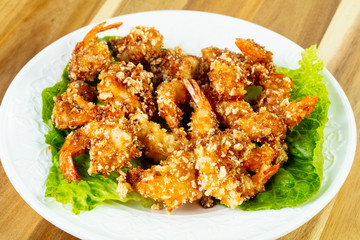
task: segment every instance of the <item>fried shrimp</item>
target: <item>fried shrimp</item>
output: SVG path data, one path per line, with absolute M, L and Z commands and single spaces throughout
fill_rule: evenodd
M 287 144 L 282 141 L 277 140 L 265 143 L 261 146 L 252 150 L 249 158 L 244 161 L 243 165 L 246 169 L 256 173 L 260 172 L 261 168 L 263 165 L 267 168 L 277 164 L 281 165 L 288 160 L 286 150 L 287 152 Z
M 51 117 L 55 127 L 58 129 L 68 129 L 66 128 L 74 129 L 85 124 L 94 118 L 96 114 L 96 107 L 93 102 L 96 98 L 96 92 L 94 88 L 87 84 L 81 81 L 75 81 L 70 83 L 69 84 L 67 90 L 62 94 L 57 96 L 54 100 L 55 102 Z
M 293 80 L 289 78 L 282 74 L 273 74 L 267 79 L 265 79 L 260 82 L 263 88 L 263 90 L 258 98 L 258 107 L 260 108 L 264 107 L 264 108 L 282 118 L 285 122 L 288 128 L 292 128 L 301 122 L 304 117 L 308 117 L 310 113 L 314 111 L 316 104 L 318 100 L 318 97 L 305 96 L 302 100 L 294 101 L 289 101 L 290 96 L 290 92 L 294 86 Z
M 136 192 L 139 192 L 142 196 L 154 199 L 163 202 L 169 214 L 174 209 L 188 202 L 192 202 L 201 198 L 203 194 L 199 189 L 196 179 L 195 160 L 192 152 L 188 152 L 181 150 L 172 152 L 165 160 L 160 162 L 160 165 L 153 165 L 150 169 L 144 170 L 137 168 L 130 169 L 127 173 L 127 179 L 131 184 Z
M 162 50 L 161 55 L 150 63 L 151 70 L 154 74 L 155 80 L 156 82 L 169 81 L 173 79 L 197 79 L 201 77 L 201 63 L 199 58 L 195 56 L 186 54 L 180 47 L 176 47 L 173 49 L 166 49 Z
M 81 42 L 77 43 L 68 66 L 70 82 L 66 91 L 54 98 L 55 102 L 51 118 L 57 129 L 72 129 L 59 152 L 59 165 L 65 179 L 70 182 L 80 181 L 81 177 L 74 163 L 74 157 L 89 151 L 90 159 L 89 175 L 102 174 L 106 177 L 113 172 L 119 173 L 117 193 L 124 199 L 132 190 L 147 198 L 151 198 L 164 205 L 169 213 L 183 204 L 199 200 L 204 207 L 212 207 L 217 200 L 230 208 L 234 208 L 265 190 L 265 184 L 288 159 L 288 148 L 285 142 L 286 132 L 314 112 L 318 97 L 307 96 L 295 101 L 290 101 L 290 93 L 294 87 L 294 81 L 276 71 L 272 53 L 250 39 L 236 39 L 237 52 L 215 47 L 208 47 L 201 50 L 201 57 L 188 54 L 179 47 L 164 49 L 163 37 L 155 28 L 140 26 L 132 28 L 126 37 L 109 37 L 110 50 L 106 42 L 98 42 L 97 34 L 106 30 L 119 27 L 122 23 L 107 25 L 101 23 L 94 27 Z M 148 164 L 149 168 L 131 166 L 130 160 L 139 157 Z M 162 126 L 164 118 L 171 131 Z M 193 113 L 189 121 L 186 112 Z M 116 59 L 111 56 L 115 51 Z M 93 81 L 90 86 L 86 81 Z
M 152 159 L 157 163 L 161 161 L 167 159 L 168 155 L 176 150 L 186 150 L 189 146 L 189 141 L 186 137 L 186 132 L 182 129 L 178 129 L 173 132 L 168 132 L 163 128 L 159 124 L 149 120 L 146 114 L 141 113 L 137 113 L 129 116 L 134 124 L 139 125 L 139 130 L 138 137 L 140 141 L 144 146 L 143 152 L 145 156 Z
M 178 106 L 178 104 L 184 104 L 189 97 L 186 89 L 184 84 L 181 80 L 175 79 L 169 82 L 163 82 L 158 86 L 157 91 L 157 98 L 158 110 L 161 117 L 165 119 L 169 127 L 174 130 L 180 127 L 180 122 L 181 118 L 184 113 Z
M 142 64 L 134 65 L 132 62 L 126 64 L 124 61 L 111 64 L 107 70 L 101 72 L 98 78 L 102 81 L 97 86 L 99 94 L 98 97 L 104 104 L 109 104 L 122 110 L 128 114 L 133 113 L 139 110 L 144 112 L 151 117 L 155 111 L 155 102 L 152 95 L 153 89 L 151 79 L 153 74 L 144 70 Z
M 192 119 L 190 125 L 191 135 L 194 140 L 199 139 L 205 136 L 213 134 L 218 130 L 218 122 L 215 114 L 207 98 L 198 85 L 194 80 L 189 81 L 184 79 L 184 83 L 186 87 L 197 107 L 195 109 L 192 115 Z
M 218 114 L 221 123 L 227 127 L 234 128 L 244 131 L 248 135 L 250 139 L 258 142 L 262 142 L 270 140 L 274 140 L 276 138 L 284 139 L 286 136 L 286 132 L 287 128 L 285 123 L 284 123 L 283 119 L 272 113 L 267 111 L 265 108 L 261 108 L 259 111 L 255 112 L 249 103 L 243 100 L 233 100 L 231 101 L 218 101 L 214 103 L 216 113 Z
M 84 126 L 71 133 L 67 136 L 64 144 L 60 150 L 59 155 L 59 165 L 64 177 L 69 181 L 80 181 L 80 177 L 74 164 L 73 157 L 80 155 L 89 150 L 90 158 L 90 163 L 89 174 L 100 173 L 106 176 L 114 171 L 119 172 L 121 168 L 127 167 L 131 166 L 130 161 L 135 157 L 141 156 L 141 151 L 137 148 L 141 146 L 137 139 L 137 129 L 124 117 L 124 113 L 113 108 L 104 108 L 98 114 L 95 119 Z
M 254 63 L 259 63 L 263 64 L 272 63 L 272 56 L 273 54 L 269 51 L 268 51 L 263 47 L 256 43 L 251 39 L 243 39 L 237 38 L 235 43 L 240 50 L 248 59 Z
M 251 179 L 251 177 L 241 165 L 247 158 L 250 154 L 251 150 L 254 146 L 246 135 L 242 131 L 234 130 L 228 130 L 209 137 L 205 143 L 197 145 L 194 151 L 196 160 L 196 168 L 199 172 L 198 183 L 206 196 L 212 196 L 220 200 L 222 204 L 224 204 L 232 208 L 234 208 L 250 197 L 249 193 L 253 192 L 255 187 Z
M 243 63 L 237 58 L 232 54 L 228 52 L 224 52 L 211 63 L 210 66 L 209 78 L 211 87 L 218 97 L 225 100 L 236 99 L 242 99 L 245 95 L 246 91 L 244 87 L 251 84 L 251 82 L 247 80 L 247 72 Z
M 117 54 L 117 58 L 119 61 L 132 62 L 135 64 L 141 63 L 143 64 L 148 63 L 159 56 L 163 47 L 163 36 L 155 28 L 151 27 L 138 26 L 131 29 L 129 34 L 124 37 L 114 38 L 110 38 L 110 43 L 112 47 Z
M 237 38 L 235 43 L 242 53 L 244 58 L 243 63 L 244 61 L 245 67 L 249 73 L 248 77 L 250 81 L 256 82 L 262 79 L 267 78 L 276 71 L 276 65 L 273 63 L 272 52 L 268 51 L 262 46 L 256 43 L 251 39 L 243 39 Z
M 70 60 L 68 69 L 70 80 L 93 81 L 96 76 L 103 70 L 107 69 L 107 68 L 113 60 L 113 58 L 106 42 L 98 42 L 97 39 L 96 34 L 114 28 L 119 28 L 122 24 L 121 22 L 104 26 L 106 22 L 102 22 L 94 27 L 85 37 L 82 41 L 77 43 L 73 52 Z
M 229 129 L 224 132 L 219 131 L 215 114 L 212 109 L 210 104 L 202 91 L 195 81 L 190 82 L 184 79 L 184 83 L 197 106 L 192 117 L 192 131 L 195 139 L 203 139 L 196 142 L 196 147 L 194 151 L 196 162 L 196 168 L 199 172 L 198 181 L 200 188 L 206 196 L 213 196 L 220 200 L 224 204 L 230 207 L 236 207 L 249 197 L 244 193 L 253 189 L 251 178 L 247 174 L 246 170 L 240 167 L 242 163 L 250 154 L 251 150 L 254 146 L 244 132 L 233 129 Z
M 202 89 L 204 93 L 215 112 L 218 120 L 224 126 L 228 128 L 232 128 L 244 131 L 248 135 L 251 140 L 259 142 L 271 141 L 277 138 L 284 139 L 287 129 L 283 119 L 272 113 L 268 112 L 265 108 L 259 109 L 259 111 L 255 111 L 249 103 L 243 99 L 225 100 L 218 99 L 217 94 L 212 89 L 210 85 L 203 85 Z

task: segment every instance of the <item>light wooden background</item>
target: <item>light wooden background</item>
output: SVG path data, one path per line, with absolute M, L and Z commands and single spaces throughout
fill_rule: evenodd
M 248 0 L 244 1 L 232 0 L 175 0 L 171 1 L 159 0 L 123 0 L 119 1 L 109 0 L 98 1 L 94 0 L 56 0 L 52 1 L 40 0 L 0 0 L 0 102 L 7 88 L 18 71 L 33 57 L 42 49 L 57 39 L 83 26 L 115 16 L 142 11 L 170 9 L 196 10 L 223 14 L 246 20 L 263 26 L 279 33 L 305 48 L 313 44 L 318 44 L 319 52 L 327 67 L 339 82 L 350 100 L 356 119 L 360 120 L 360 72 L 359 68 L 360 60 L 360 0 Z M 360 239 L 360 155 L 357 151 L 352 169 L 344 185 L 335 199 L 330 202 L 327 207 L 306 224 L 280 239 Z M 0 163 L 0 239 L 77 239 L 51 224 L 41 217 L 24 202 L 12 186 Z

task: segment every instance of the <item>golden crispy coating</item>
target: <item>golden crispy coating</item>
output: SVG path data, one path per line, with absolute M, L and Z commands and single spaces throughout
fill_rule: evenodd
M 78 80 L 85 81 L 93 81 L 96 76 L 103 70 L 107 68 L 113 60 L 113 58 L 109 50 L 106 42 L 98 42 L 96 35 L 97 33 L 105 31 L 109 29 L 121 27 L 122 23 L 117 23 L 105 26 L 105 21 L 95 26 L 85 37 L 82 41 L 77 43 L 71 57 L 68 68 L 69 76 L 72 81 Z
M 249 73 L 248 77 L 250 81 L 256 82 L 262 79 L 267 78 L 276 71 L 276 67 L 273 61 L 272 56 L 272 52 L 268 51 L 263 47 L 256 43 L 251 39 L 242 39 L 238 38 L 235 43 L 242 53 L 243 54 L 245 67 Z
M 232 124 L 234 128 L 235 127 L 242 130 L 247 133 L 250 139 L 255 141 L 262 142 L 270 140 L 271 141 L 277 138 L 284 139 L 286 136 L 286 132 L 287 128 L 283 120 L 274 114 L 271 113 L 264 110 L 265 111 L 254 112 L 250 114 L 245 115 Z
M 166 81 L 170 81 L 173 79 L 197 79 L 201 76 L 200 63 L 200 59 L 195 56 L 186 54 L 180 47 L 175 47 L 174 49 L 170 49 L 162 50 L 161 55 L 156 59 L 151 62 L 151 71 L 154 73 L 156 82 Z
M 260 83 L 263 89 L 258 98 L 258 108 L 265 107 L 269 111 L 274 113 L 280 116 L 283 110 L 289 103 L 290 93 L 294 86 L 293 80 L 289 78 L 282 74 L 275 73 L 269 76 L 271 77 L 261 80 Z
M 290 92 L 294 86 L 293 81 L 281 74 L 275 73 L 276 67 L 273 61 L 271 52 L 249 39 L 236 39 L 236 44 L 242 53 L 211 47 L 202 49 L 202 58 L 186 54 L 179 46 L 172 49 L 163 49 L 163 37 L 155 28 L 139 26 L 132 29 L 127 36 L 110 38 L 111 49 L 117 54 L 117 62 L 111 63 L 113 59 L 106 44 L 97 41 L 96 33 L 112 28 L 119 27 L 121 23 L 106 26 L 102 23 L 91 30 L 81 42 L 77 44 L 69 64 L 69 74 L 71 81 L 66 92 L 56 97 L 52 117 L 55 127 L 60 129 L 81 127 L 68 135 L 60 151 L 60 169 L 67 181 L 79 181 L 80 177 L 72 158 L 89 150 L 90 162 L 89 174 L 100 173 L 106 176 L 114 171 L 119 172 L 117 192 L 122 199 L 131 191 L 139 192 L 142 196 L 154 199 L 164 205 L 169 213 L 182 204 L 200 199 L 203 205 L 209 207 L 213 206 L 213 198 L 219 199 L 221 203 L 233 208 L 264 190 L 264 185 L 278 170 L 287 159 L 286 131 L 296 125 L 313 111 L 318 97 L 305 97 L 301 100 L 289 102 Z M 143 154 L 147 158 L 153 159 L 154 164 L 150 169 L 130 168 L 125 175 L 120 168 L 131 167 L 130 160 Z M 250 85 L 258 85 L 263 88 L 257 99 L 250 103 L 245 101 L 246 87 Z M 188 133 L 181 127 L 184 105 L 194 108 Z M 172 132 L 169 132 L 156 122 L 159 115 L 166 120 Z M 96 76 L 101 80 L 94 89 L 83 81 L 92 81 Z M 102 105 L 93 104 L 96 97 L 101 101 Z M 156 91 L 156 104 L 153 96 Z M 254 141 L 261 145 L 257 148 Z M 189 98 L 190 106 L 186 105 Z
M 241 168 L 241 164 L 246 160 L 254 146 L 249 139 L 242 131 L 234 130 L 227 130 L 212 136 L 205 142 L 196 146 L 195 152 L 196 162 L 196 167 L 199 171 L 198 183 L 206 196 L 213 196 L 220 200 L 222 204 L 224 204 L 232 208 L 235 208 L 245 200 L 249 198 L 248 192 L 254 187 L 250 176 L 245 169 Z
M 218 129 L 218 122 L 215 114 L 208 100 L 203 92 L 198 85 L 194 80 L 189 81 L 185 79 L 184 83 L 187 89 L 196 105 L 196 107 L 192 115 L 192 119 L 190 125 L 191 135 L 194 140 L 200 139 L 205 136 L 215 133 Z
M 182 151 L 175 151 L 170 154 L 165 161 L 161 161 L 159 165 L 153 165 L 150 169 L 144 170 L 137 168 L 131 169 L 128 171 L 127 178 L 129 182 L 133 185 L 135 191 L 139 192 L 142 196 L 154 199 L 158 201 L 162 201 L 165 205 L 166 208 L 169 213 L 174 209 L 187 202 L 192 202 L 201 198 L 203 194 L 199 189 L 196 181 L 195 160 L 192 152 L 187 152 L 180 150 Z
M 115 171 L 119 172 L 121 168 L 132 166 L 128 163 L 135 157 L 141 156 L 141 151 L 136 148 L 140 146 L 136 136 L 136 130 L 124 116 L 124 113 L 115 109 L 103 107 L 103 111 L 98 113 L 95 120 L 91 121 L 84 126 L 69 134 L 66 139 L 64 144 L 60 150 L 59 156 L 60 168 L 65 178 L 69 181 L 79 181 L 80 177 L 73 162 L 73 157 L 77 156 L 89 150 L 90 158 L 90 163 L 89 174 L 100 173 L 106 176 L 112 172 Z
M 163 36 L 155 28 L 151 27 L 138 26 L 131 29 L 130 33 L 124 37 L 114 38 L 110 39 L 110 43 L 112 47 L 117 54 L 117 59 L 120 61 L 133 62 L 134 64 L 143 63 L 143 64 L 151 61 L 159 56 L 163 47 Z
M 226 51 L 228 50 L 223 50 L 216 47 L 206 47 L 208 48 L 204 48 L 201 50 L 202 54 L 202 60 L 203 68 L 206 73 L 210 72 L 210 67 L 211 63 L 215 61 L 216 57 L 217 58 L 224 53 L 228 52 Z
M 211 86 L 213 90 L 217 95 L 219 99 L 229 100 L 232 99 L 242 99 L 246 92 L 244 87 L 251 84 L 251 82 L 247 80 L 247 72 L 244 65 L 237 57 L 230 53 L 223 53 L 213 61 L 210 66 L 209 78 Z
M 285 138 L 286 131 L 287 129 L 283 119 L 272 113 L 268 112 L 265 108 L 259 109 L 259 111 L 254 111 L 251 105 L 243 99 L 227 100 L 220 100 L 214 92 L 210 85 L 203 85 L 202 89 L 213 108 L 219 120 L 225 127 L 234 128 L 244 131 L 249 136 L 251 140 L 262 142 L 275 139 L 276 138 Z
M 157 98 L 158 110 L 161 117 L 165 119 L 168 125 L 172 130 L 176 129 L 180 127 L 180 121 L 183 114 L 182 110 L 176 105 L 180 104 L 184 104 L 189 97 L 186 89 L 184 84 L 181 80 L 175 79 L 169 82 L 163 82 L 158 86 L 157 91 Z
M 262 63 L 267 63 L 272 62 L 272 55 L 273 55 L 270 51 L 264 50 L 266 49 L 253 41 L 255 40 L 249 39 L 243 39 L 237 38 L 235 43 L 240 50 L 247 58 L 253 62 Z
M 98 97 L 103 103 L 112 105 L 126 112 L 127 114 L 136 112 L 138 110 L 145 112 L 151 117 L 155 111 L 155 103 L 152 95 L 153 89 L 151 79 L 153 74 L 144 70 L 141 64 L 135 65 L 133 63 L 117 62 L 110 65 L 108 69 L 100 73 L 99 78 L 101 81 L 97 86 L 99 94 Z
M 301 100 L 289 102 L 290 95 L 290 91 L 294 88 L 294 81 L 282 74 L 272 74 L 268 79 L 264 79 L 259 83 L 262 84 L 263 90 L 258 98 L 258 107 L 260 108 L 264 107 L 270 112 L 271 112 L 282 118 L 285 122 L 288 128 L 292 128 L 302 121 L 303 117 L 308 117 L 310 113 L 314 111 L 318 98 L 309 96 L 305 97 Z
M 216 112 L 217 112 L 222 123 L 226 126 L 232 128 L 236 128 L 242 130 L 249 136 L 251 140 L 262 142 L 270 140 L 274 140 L 276 138 L 284 139 L 286 132 L 287 128 L 283 120 L 276 115 L 267 111 L 263 108 L 258 112 L 254 112 L 250 104 L 242 100 L 237 100 L 233 101 L 226 101 L 216 102 L 215 105 Z
M 286 125 L 287 123 L 288 128 L 292 128 L 298 124 L 306 117 L 307 117 L 314 111 L 316 103 L 318 102 L 318 97 L 316 96 L 306 96 L 301 100 L 295 101 L 291 101 L 284 111 L 285 119 Z
M 207 73 L 210 72 L 210 65 L 219 57 L 224 54 L 226 56 L 232 56 L 229 58 L 233 59 L 237 58 L 240 62 L 244 62 L 245 61 L 245 57 L 240 53 L 236 53 L 229 50 L 225 48 L 226 49 L 222 49 L 215 47 L 209 47 L 201 49 L 202 55 L 201 61 L 202 59 L 202 65 L 203 71 Z
M 286 151 L 287 151 L 287 144 L 282 141 L 276 140 L 272 142 L 267 142 L 265 143 L 260 147 L 253 149 L 252 150 L 249 158 L 246 159 L 243 165 L 245 169 L 249 170 L 253 172 L 258 173 L 263 165 L 271 167 L 272 165 L 276 165 L 277 164 L 282 165 L 288 159 Z
M 55 102 L 51 117 L 55 127 L 59 129 L 68 129 L 66 128 L 74 129 L 85 124 L 94 118 L 96 114 L 95 103 L 91 103 L 96 99 L 96 93 L 94 88 L 85 83 L 81 81 L 75 81 L 70 83 L 69 84 L 67 90 L 63 94 L 59 95 L 55 98 Z
M 133 123 L 139 126 L 138 138 L 144 146 L 143 151 L 146 157 L 153 159 L 157 163 L 167 158 L 169 154 L 177 150 L 186 150 L 189 146 L 189 141 L 186 137 L 186 132 L 181 128 L 177 129 L 173 132 L 168 132 L 164 129 L 159 124 L 149 120 L 146 114 L 139 113 L 135 113 L 137 114 L 129 115 Z

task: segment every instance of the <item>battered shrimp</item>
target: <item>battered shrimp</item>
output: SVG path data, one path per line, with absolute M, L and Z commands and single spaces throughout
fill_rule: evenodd
M 130 33 L 124 37 L 109 38 L 110 47 L 117 54 L 115 62 L 106 43 L 97 41 L 97 33 L 113 28 L 118 28 L 123 23 L 117 23 L 105 26 L 105 22 L 94 27 L 76 47 L 72 54 L 68 69 L 71 82 L 64 93 L 56 97 L 52 117 L 55 127 L 59 129 L 77 129 L 66 137 L 65 142 L 59 153 L 60 170 L 67 181 L 80 181 L 80 176 L 73 161 L 74 157 L 89 151 L 90 157 L 89 174 L 99 173 L 107 176 L 114 171 L 119 173 L 117 191 L 122 199 L 131 191 L 135 191 L 146 197 L 163 203 L 169 213 L 183 204 L 203 198 L 204 205 L 211 207 L 214 198 L 229 207 L 234 208 L 265 189 L 264 184 L 274 175 L 287 159 L 286 131 L 296 125 L 313 111 L 318 97 L 305 97 L 301 100 L 290 102 L 290 93 L 294 86 L 293 81 L 281 74 L 275 73 L 276 67 L 273 62 L 272 53 L 250 39 L 236 39 L 236 44 L 241 52 L 237 53 L 229 50 L 210 47 L 202 49 L 202 58 L 187 54 L 179 47 L 172 49 L 163 49 L 163 37 L 155 28 L 139 26 L 131 29 Z M 184 113 L 182 106 L 189 101 L 194 110 L 191 119 L 189 132 L 185 131 L 180 122 Z M 154 163 L 149 169 L 131 168 L 130 160 L 143 154 Z M 246 87 L 251 85 L 262 86 L 262 91 L 254 103 L 245 101 Z M 164 118 L 171 129 L 171 133 L 155 122 L 158 115 Z M 94 89 L 83 81 L 93 81 L 97 76 L 100 81 Z M 94 103 L 96 97 L 102 102 L 101 106 Z M 121 171 L 122 168 L 130 168 L 126 173 Z M 153 94 L 156 93 L 157 105 Z M 256 147 L 254 141 L 261 145 Z
M 230 101 L 218 101 L 214 103 L 214 108 L 222 124 L 223 124 L 227 127 L 234 128 L 244 131 L 248 135 L 250 139 L 258 142 L 271 141 L 277 138 L 284 139 L 286 136 L 287 127 L 283 119 L 272 113 L 268 112 L 265 108 L 261 108 L 258 112 L 255 112 L 249 103 L 243 100 L 234 100 Z
M 98 42 L 97 39 L 96 34 L 113 28 L 119 28 L 122 24 L 121 22 L 104 26 L 106 22 L 102 22 L 94 27 L 85 37 L 82 41 L 77 43 L 73 52 L 70 60 L 68 69 L 70 80 L 93 81 L 96 76 L 103 70 L 107 69 L 107 68 L 113 60 L 113 58 L 106 42 Z
M 208 48 L 204 48 L 201 50 L 202 54 L 202 62 L 203 68 L 206 73 L 210 72 L 210 67 L 211 63 L 215 61 L 215 59 L 224 53 L 230 52 L 226 49 L 225 50 L 215 47 L 206 47 Z
M 285 122 L 288 128 L 292 128 L 302 121 L 302 119 L 309 116 L 314 110 L 316 104 L 318 100 L 318 97 L 313 97 L 307 96 L 301 100 L 289 102 L 290 92 L 294 86 L 293 80 L 292 80 L 284 75 L 275 73 L 268 78 L 261 81 L 260 82 L 263 88 L 263 90 L 258 98 L 258 108 L 264 107 L 264 108 L 282 118 Z
M 306 117 L 307 117 L 313 112 L 318 101 L 318 97 L 316 96 L 306 96 L 301 100 L 295 101 L 291 101 L 287 107 L 284 110 L 283 117 L 285 114 L 285 121 L 287 125 L 290 129 L 297 125 Z
M 243 99 L 227 100 L 218 99 L 218 96 L 209 85 L 203 85 L 202 89 L 213 108 L 221 124 L 228 128 L 232 128 L 244 131 L 248 135 L 251 140 L 259 142 L 271 141 L 276 138 L 285 139 L 287 127 L 282 118 L 281 118 L 274 114 L 269 112 L 264 108 L 259 109 L 259 111 L 254 111 L 251 105 Z
M 67 136 L 64 144 L 60 150 L 59 157 L 60 170 L 62 171 L 64 178 L 70 181 L 80 181 L 80 177 L 74 164 L 73 157 L 80 155 L 89 150 L 90 158 L 90 163 L 89 174 L 100 173 L 106 176 L 114 171 L 119 172 L 121 168 L 130 167 L 130 161 L 135 157 L 141 156 L 141 152 L 138 148 L 140 144 L 137 139 L 136 130 L 124 116 L 124 112 L 111 108 L 102 107 L 103 111 L 99 111 L 96 119 L 88 123 L 84 126 L 71 133 Z
M 81 81 L 75 81 L 68 84 L 67 90 L 63 93 L 55 98 L 55 102 L 51 117 L 55 127 L 58 129 L 68 129 L 66 128 L 74 129 L 85 124 L 94 118 L 96 114 L 96 107 L 94 103 L 92 103 L 96 98 L 96 93 L 94 88 L 85 83 Z
M 144 146 L 143 151 L 146 157 L 153 159 L 157 163 L 166 159 L 168 155 L 176 150 L 186 150 L 189 146 L 190 142 L 186 137 L 186 133 L 183 129 L 178 129 L 173 132 L 168 132 L 164 129 L 159 124 L 149 120 L 147 115 L 142 113 L 137 113 L 129 116 L 133 123 L 140 126 L 138 138 Z
M 197 107 L 195 109 L 192 115 L 192 119 L 190 125 L 191 135 L 194 140 L 216 133 L 218 130 L 218 122 L 215 114 L 211 107 L 210 103 L 198 85 L 194 80 L 189 81 L 185 79 L 183 81 L 186 88 L 190 94 Z
M 169 82 L 163 82 L 158 86 L 157 91 L 157 98 L 158 110 L 161 117 L 165 119 L 169 127 L 174 130 L 180 127 L 180 121 L 183 114 L 182 110 L 176 105 L 180 104 L 184 104 L 188 98 L 188 94 L 184 84 L 181 80 L 175 79 Z
M 151 79 L 153 74 L 144 70 L 142 64 L 134 65 L 133 63 L 117 62 L 110 65 L 106 71 L 102 71 L 98 78 L 102 81 L 97 86 L 99 94 L 98 97 L 103 103 L 112 105 L 126 112 L 127 114 L 136 112 L 138 110 L 145 112 L 151 117 L 155 111 L 155 103 L 152 95 L 153 89 Z
M 271 148 L 268 144 L 254 150 L 254 145 L 244 132 L 233 129 L 226 129 L 225 131 L 212 136 L 204 143 L 197 145 L 195 150 L 196 168 L 199 172 L 198 181 L 199 186 L 206 196 L 212 196 L 220 200 L 222 204 L 232 208 L 236 207 L 249 198 L 254 197 L 257 193 L 265 190 L 264 185 L 277 171 L 279 167 L 287 158 L 283 148 Z M 250 175 L 247 170 L 253 170 L 256 174 Z
M 269 168 L 275 165 L 281 165 L 288 160 L 287 151 L 287 146 L 285 142 L 278 140 L 273 141 L 265 143 L 261 146 L 252 150 L 249 158 L 244 161 L 243 165 L 246 169 L 256 173 L 259 173 L 263 165 Z
M 249 73 L 248 79 L 256 84 L 260 80 L 268 77 L 276 71 L 276 65 L 273 63 L 272 52 L 268 51 L 262 46 L 261 46 L 250 39 L 242 39 L 238 38 L 235 43 L 242 53 L 244 57 L 243 61 L 245 66 Z
M 245 95 L 246 91 L 244 87 L 252 83 L 246 79 L 248 74 L 243 63 L 235 56 L 228 52 L 224 52 L 211 63 L 210 68 L 209 76 L 210 84 L 213 90 L 217 95 L 219 99 L 227 100 L 234 99 L 242 99 Z
M 191 55 L 186 54 L 180 47 L 176 47 L 173 49 L 169 49 L 163 50 L 159 58 L 154 59 L 150 64 L 151 70 L 154 74 L 155 82 L 170 81 L 173 79 L 198 79 L 201 77 L 200 60 L 198 57 Z
M 246 135 L 242 132 L 234 129 L 229 131 L 229 129 L 224 132 L 219 133 L 208 138 L 209 139 L 205 143 L 197 145 L 194 151 L 196 162 L 196 168 L 199 172 L 198 183 L 206 196 L 212 196 L 220 200 L 222 204 L 224 204 L 232 208 L 234 208 L 250 197 L 248 192 L 252 192 L 255 187 L 250 176 L 245 169 L 240 166 L 250 154 L 251 150 L 254 146 Z
M 132 62 L 135 64 L 141 63 L 143 64 L 148 63 L 159 56 L 163 47 L 163 36 L 155 28 L 151 27 L 138 26 L 131 29 L 130 33 L 124 37 L 114 38 L 110 38 L 110 43 L 112 47 L 117 54 L 117 59 L 120 61 Z
M 216 129 L 217 123 L 214 121 L 215 117 L 210 105 L 205 96 L 195 81 L 190 82 L 185 80 L 184 83 L 197 106 L 196 110 L 200 111 L 193 114 L 192 125 L 196 124 L 201 131 L 200 134 L 195 132 L 195 136 L 201 136 L 203 141 L 197 141 L 194 152 L 196 161 L 196 168 L 199 172 L 198 181 L 201 190 L 204 191 L 205 196 L 212 196 L 218 199 L 224 204 L 232 208 L 236 207 L 244 201 L 252 197 L 257 193 L 264 190 L 264 184 L 279 169 L 279 164 L 275 165 L 269 165 L 261 164 L 260 169 L 255 175 L 251 176 L 243 166 L 252 155 L 252 151 L 255 146 L 244 131 L 235 129 L 227 129 L 223 132 Z M 269 156 L 272 162 L 275 156 Z
M 201 50 L 202 54 L 202 59 L 201 57 L 202 63 L 202 67 L 205 73 L 206 71 L 206 73 L 210 72 L 210 65 L 219 57 L 224 54 L 225 55 L 230 55 L 231 57 L 231 59 L 236 58 L 241 62 L 243 63 L 245 61 L 245 57 L 240 53 L 233 52 L 226 48 L 225 49 L 221 49 L 216 47 L 206 47 L 208 48 L 204 48 Z
M 260 64 L 272 63 L 272 52 L 265 50 L 266 49 L 253 41 L 255 40 L 249 39 L 243 39 L 237 38 L 235 43 L 237 46 L 241 51 L 248 59 L 254 63 L 262 63 Z
M 164 204 L 169 214 L 172 210 L 187 202 L 192 202 L 201 198 L 203 194 L 199 189 L 196 179 L 197 176 L 195 168 L 195 162 L 193 154 L 194 153 L 181 150 L 179 151 L 175 151 L 170 154 L 165 161 L 161 161 L 159 165 L 153 165 L 150 169 L 144 170 L 137 168 L 130 169 L 127 173 L 127 181 L 131 183 L 135 191 L 139 192 L 142 196 L 154 199 L 158 201 L 162 201 Z
M 185 103 L 189 97 L 182 81 L 184 79 L 196 79 L 200 77 L 200 62 L 199 58 L 184 53 L 181 48 L 178 47 L 173 50 L 172 49 L 164 50 L 160 58 L 157 59 L 150 64 L 155 75 L 155 81 L 158 82 L 164 81 L 157 87 L 157 100 L 160 116 L 164 118 L 172 130 L 179 128 L 181 117 L 183 113 L 181 109 L 176 105 Z

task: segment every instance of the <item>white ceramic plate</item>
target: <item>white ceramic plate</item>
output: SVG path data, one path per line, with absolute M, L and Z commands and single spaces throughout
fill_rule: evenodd
M 91 239 L 191 239 L 199 238 L 218 239 L 271 239 L 279 237 L 299 227 L 320 211 L 336 194 L 345 180 L 351 167 L 355 152 L 356 142 L 356 130 L 354 117 L 347 98 L 338 83 L 327 70 L 323 71 L 331 102 L 329 113 L 329 121 L 325 129 L 324 157 L 325 155 L 324 178 L 319 193 L 309 201 L 299 207 L 276 210 L 267 210 L 251 212 L 229 209 L 219 206 L 206 210 L 191 206 L 180 207 L 170 217 L 163 211 L 158 212 L 120 204 L 104 204 L 89 212 L 74 215 L 71 211 L 54 200 L 44 198 L 46 176 L 51 164 L 47 146 L 44 142 L 44 134 L 48 131 L 41 119 L 41 93 L 43 89 L 58 82 L 64 67 L 68 61 L 76 42 L 80 41 L 94 25 L 91 25 L 74 32 L 58 40 L 39 53 L 23 68 L 12 82 L 3 99 L 0 115 L 0 151 L 2 163 L 11 182 L 26 202 L 43 217 L 58 227 L 80 238 Z M 110 23 L 121 21 L 125 24 L 118 30 L 111 30 L 102 35 L 126 35 L 130 28 L 139 25 L 154 26 L 164 35 L 165 47 L 181 46 L 188 53 L 199 55 L 202 48 L 212 45 L 237 51 L 234 41 L 236 37 L 253 39 L 274 53 L 274 60 L 277 65 L 295 69 L 303 49 L 294 43 L 278 34 L 257 25 L 231 17 L 200 12 L 184 11 L 155 11 L 122 16 L 107 20 Z

